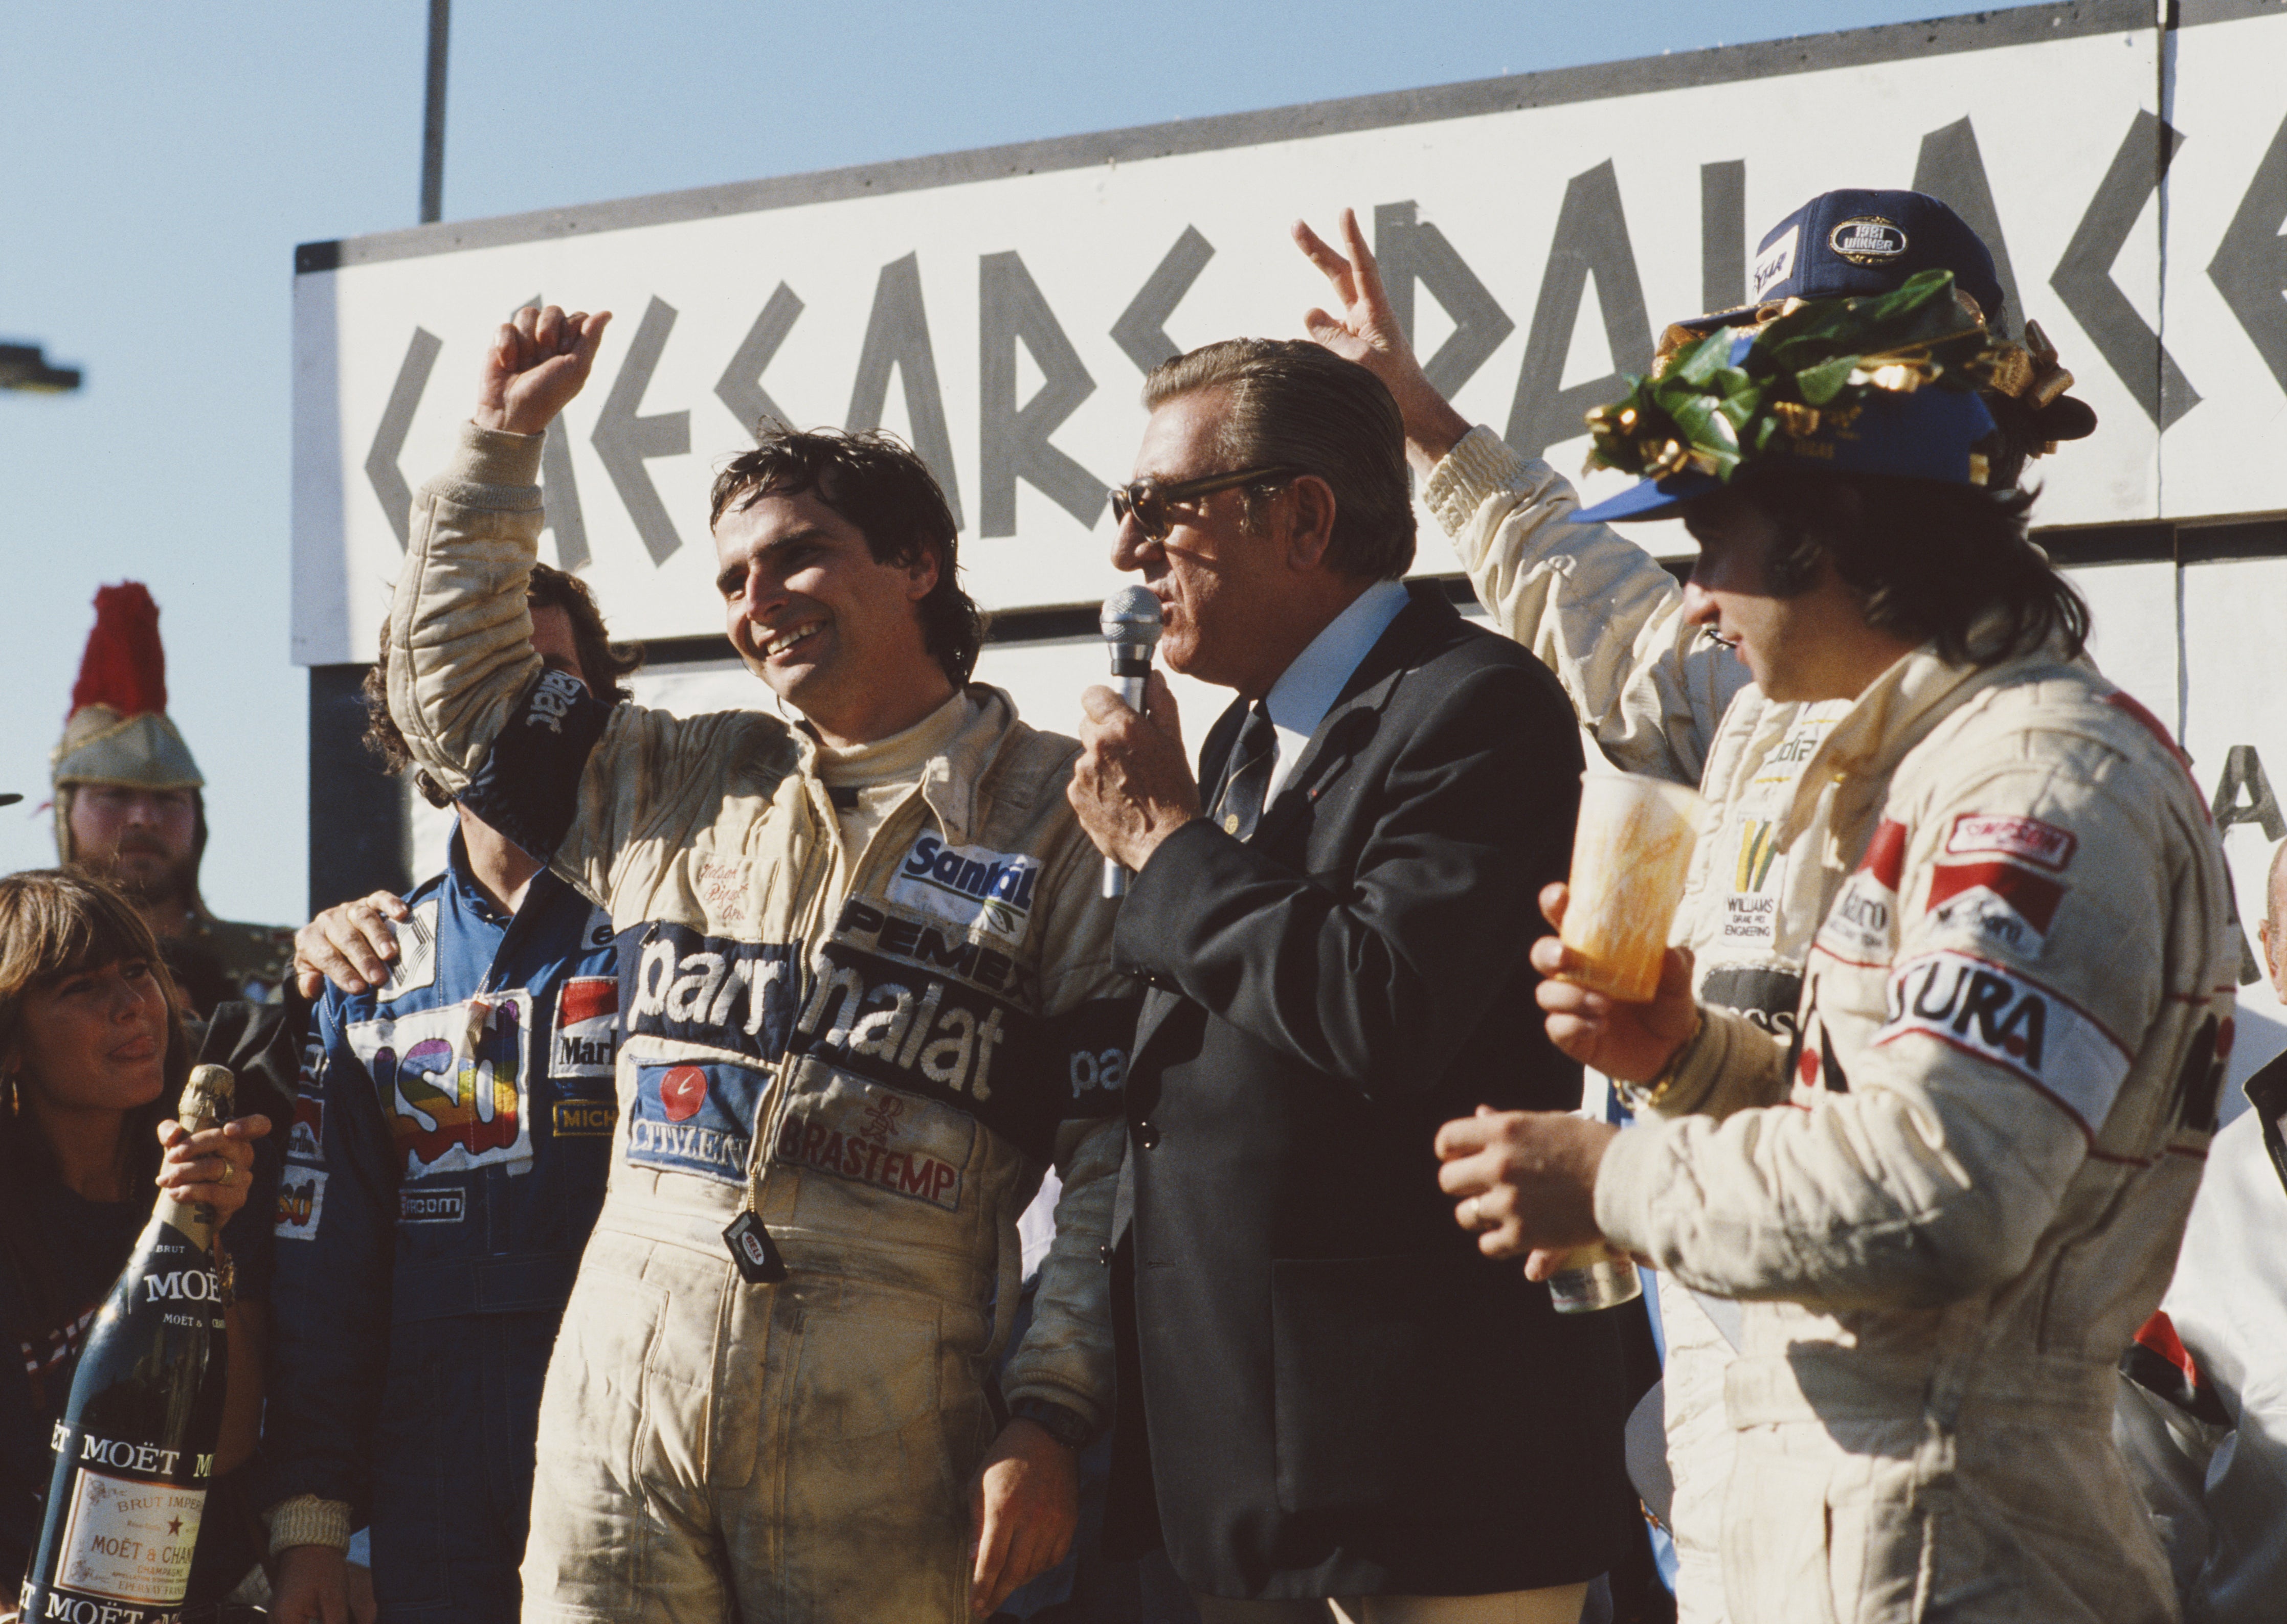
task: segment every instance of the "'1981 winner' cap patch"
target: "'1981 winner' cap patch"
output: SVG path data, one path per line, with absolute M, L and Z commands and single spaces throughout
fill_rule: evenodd
M 1890 262 L 1904 255 L 1909 242 L 1905 232 L 1890 221 L 1876 215 L 1849 218 L 1840 223 L 1831 231 L 1828 241 L 1831 250 L 1856 265 L 1874 265 Z

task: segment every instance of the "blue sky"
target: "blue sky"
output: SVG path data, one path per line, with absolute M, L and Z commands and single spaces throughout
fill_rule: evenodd
M 306 903 L 305 675 L 287 658 L 290 280 L 295 243 L 402 227 L 416 218 L 426 0 L 226 0 L 189 7 L 98 0 L 10 0 L 0 24 L 0 340 L 34 340 L 88 379 L 71 398 L 0 394 L 0 532 L 8 702 L 0 705 L 0 788 L 28 791 L 26 804 L 0 811 L 0 871 L 54 860 L 40 800 L 99 583 L 131 577 L 149 582 L 163 611 L 173 709 L 209 780 L 208 899 L 229 917 L 298 922 Z M 1428 10 L 1327 0 L 1303 6 L 1164 0 L 1150 6 L 981 0 L 958 6 L 849 0 L 829 7 L 669 0 L 637 4 L 458 0 L 448 104 L 445 218 L 463 218 L 1111 128 L 1914 19 L 1927 6 L 1857 0 L 1559 4 L 1544 0 L 1451 0 Z

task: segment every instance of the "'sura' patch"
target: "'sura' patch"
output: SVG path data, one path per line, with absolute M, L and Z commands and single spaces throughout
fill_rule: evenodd
M 718 1063 L 705 1065 L 646 1065 L 639 1067 L 626 1138 L 626 1161 L 634 1165 L 694 1174 L 729 1184 L 745 1184 L 754 1126 L 764 1084 L 761 1074 L 738 1066 Z

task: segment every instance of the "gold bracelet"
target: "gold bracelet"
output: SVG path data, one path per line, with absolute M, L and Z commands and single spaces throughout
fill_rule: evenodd
M 1634 1114 L 1659 1108 L 1673 1091 L 1684 1062 L 1706 1029 L 1705 1015 L 1695 1008 L 1695 1026 L 1691 1033 L 1678 1045 L 1661 1071 L 1645 1085 L 1619 1081 L 1617 1089 L 1623 1102 Z

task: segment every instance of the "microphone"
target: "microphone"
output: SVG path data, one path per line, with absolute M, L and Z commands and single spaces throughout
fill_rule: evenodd
M 1143 710 L 1152 653 L 1162 630 L 1161 609 L 1157 597 L 1143 585 L 1128 585 L 1104 599 L 1100 614 L 1100 630 L 1108 651 L 1112 685 L 1124 702 L 1139 712 Z M 1112 859 L 1104 859 L 1104 897 L 1115 899 L 1127 893 L 1130 874 Z

